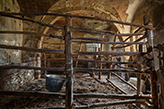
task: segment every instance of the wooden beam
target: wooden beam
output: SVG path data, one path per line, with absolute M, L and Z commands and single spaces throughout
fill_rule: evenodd
M 36 23 L 42 26 L 45 26 L 59 29 L 64 29 L 64 26 L 56 25 L 45 23 L 38 21 L 33 20 L 25 18 L 15 16 L 11 15 L 11 13 L 0 12 L 0 16 L 3 16 L 17 19 L 31 22 Z
M 74 98 L 106 98 L 119 99 L 123 100 L 128 99 L 151 99 L 151 97 L 146 95 L 139 96 L 135 95 L 130 95 L 116 94 L 109 94 L 95 93 L 74 93 Z
M 110 22 L 115 23 L 126 25 L 132 26 L 141 27 L 149 29 L 153 29 L 155 28 L 145 25 L 147 26 L 143 25 L 136 24 L 125 22 L 114 20 L 102 18 L 94 17 L 83 16 L 75 15 L 69 15 L 70 18 L 71 17 L 79 18 L 90 19 L 97 20 Z M 40 13 L 41 12 L 35 13 L 37 12 L 33 13 L 13 13 L 9 12 L 11 13 L 7 12 L 0 12 L 0 15 L 18 15 L 22 16 L 31 15 L 38 15 L 36 16 L 45 15 L 58 16 L 69 16 L 67 14 L 52 13 L 42 13 L 44 12 Z
M 107 81 L 111 84 L 118 90 L 122 93 L 125 94 L 127 94 L 127 92 L 126 92 L 113 83 L 112 81 L 106 78 Z
M 64 39 L 64 36 L 60 36 L 52 34 L 53 33 L 48 34 L 36 33 L 37 32 L 24 31 L 0 31 L 0 34 L 26 34 L 35 35 L 48 37 L 55 38 Z
M 137 90 L 137 88 L 132 84 L 123 79 L 123 78 L 115 73 L 112 72 L 112 74 L 119 78 L 120 80 L 131 87 L 135 90 Z
M 74 93 L 74 98 L 108 98 L 119 99 L 123 99 L 121 100 L 126 99 L 151 99 L 151 97 L 146 95 L 139 96 L 135 95 L 128 95 L 114 94 L 110 94 L 94 93 Z M 15 96 L 44 96 L 48 97 L 59 98 L 64 99 L 65 97 L 65 93 L 56 93 L 52 92 L 36 91 L 0 91 L 0 95 L 4 95 Z
M 65 59 L 66 73 L 66 77 L 68 80 L 66 83 L 66 92 L 65 107 L 67 109 L 72 109 L 73 99 L 73 70 L 72 59 L 71 52 L 72 54 L 71 40 L 72 34 L 70 30 L 70 26 L 72 25 L 72 18 L 67 16 L 66 16 L 65 20 L 66 24 L 65 29 Z M 67 15 L 69 15 L 68 13 Z
M 83 37 L 79 37 L 75 36 L 77 37 L 72 37 L 71 39 L 77 39 L 86 40 L 99 41 L 109 41 L 109 38 L 91 38 Z M 71 40 L 73 41 L 75 40 Z
M 79 106 L 75 106 L 75 109 L 83 109 L 92 108 L 101 107 L 110 106 L 117 105 L 126 104 L 139 103 L 143 103 L 143 101 L 129 100 L 125 100 L 121 101 L 110 102 L 100 103 L 96 103 L 85 105 Z
M 99 78 L 101 81 L 101 78 L 102 72 L 99 72 Z M 101 44 L 101 52 L 103 52 L 103 44 L 99 43 Z M 100 61 L 103 61 L 103 58 L 101 54 Z M 102 63 L 100 63 L 100 69 L 102 69 Z M 104 38 L 104 35 L 102 35 L 102 38 Z
M 134 72 L 132 73 L 141 73 L 146 74 L 148 73 L 137 70 L 129 70 L 115 69 L 103 69 L 89 68 L 74 68 L 74 71 L 91 71 L 100 72 L 98 71 L 105 72 L 119 72 L 130 73 Z
M 74 61 L 82 61 L 87 62 L 100 63 L 110 63 L 123 64 L 138 64 L 138 62 L 126 62 L 112 61 L 101 61 L 88 59 L 77 59 L 73 58 Z
M 131 35 L 122 42 L 125 42 L 130 38 L 133 36 Z M 137 33 L 141 28 L 142 30 L 142 27 L 140 27 L 133 33 Z M 145 25 L 148 25 L 151 20 L 150 20 L 146 22 Z
M 65 58 L 50 58 L 52 59 L 47 59 L 47 61 L 65 61 Z M 44 61 L 44 59 L 41 60 Z
M 118 49 L 127 47 L 133 44 L 128 44 L 124 46 L 120 46 L 112 47 L 112 49 Z M 138 39 L 134 41 L 135 42 L 133 43 L 138 42 L 146 38 L 147 36 L 148 35 L 144 35 Z
M 153 105 L 153 109 L 159 109 L 158 104 L 159 104 L 158 95 L 158 91 L 157 80 L 157 76 L 156 72 L 151 70 L 150 72 L 151 86 L 152 100 L 154 107 Z M 163 92 L 162 91 L 162 93 L 163 93 Z
M 103 30 L 95 29 L 91 29 L 79 27 L 71 27 L 71 30 L 74 32 L 81 32 L 94 34 L 107 35 L 111 35 L 109 34 L 115 35 L 121 37 L 119 36 L 123 36 L 136 35 L 134 36 L 139 35 L 144 35 L 144 33 L 126 33 L 122 34 L 113 32 L 114 31 Z
M 0 69 L 28 69 L 41 70 L 54 71 L 63 71 L 64 72 L 65 71 L 65 67 L 45 67 L 47 68 L 43 67 L 38 67 L 26 66 L 12 65 L 3 65 L 5 66 L 0 66 Z
M 72 54 L 76 54 L 85 55 L 107 55 L 118 56 L 129 55 L 127 56 L 137 55 L 141 55 L 141 53 L 137 52 L 111 52 L 113 51 L 109 52 L 108 51 L 100 52 L 85 52 L 73 51 Z
M 95 41 L 82 41 L 72 40 L 72 42 L 77 43 L 94 43 L 107 44 L 113 44 L 111 45 L 118 44 L 146 44 L 143 42 L 109 42 Z
M 24 92 L 16 91 L 0 91 L 0 95 L 6 95 L 21 96 L 43 96 L 56 98 L 60 98 L 64 99 L 65 98 L 65 94 L 63 93 L 58 93 L 50 92 L 36 91 L 22 91 Z
M 23 50 L 33 52 L 40 52 L 44 53 L 42 52 L 51 53 L 55 53 L 55 52 L 59 53 L 63 53 L 64 55 L 64 50 L 60 50 L 46 49 L 41 49 L 29 47 L 22 47 L 18 46 L 6 45 L 0 44 L 0 48 L 9 49 L 19 50 Z

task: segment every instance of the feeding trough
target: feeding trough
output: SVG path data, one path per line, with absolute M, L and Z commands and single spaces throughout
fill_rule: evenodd
M 62 76 L 58 75 L 55 75 L 49 74 L 44 76 L 46 76 L 46 89 L 53 92 L 57 92 L 60 91 L 63 85 L 63 84 L 66 80 L 66 78 Z

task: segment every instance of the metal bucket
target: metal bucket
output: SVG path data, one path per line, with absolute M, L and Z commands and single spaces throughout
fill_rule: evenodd
M 57 92 L 61 90 L 62 87 L 64 82 L 66 81 L 65 77 L 59 75 L 55 75 L 49 74 L 44 76 L 46 76 L 46 89 L 53 92 Z

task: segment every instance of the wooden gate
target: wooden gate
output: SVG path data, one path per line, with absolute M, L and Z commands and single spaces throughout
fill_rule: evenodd
M 66 106 L 61 108 L 71 109 L 69 108 L 79 108 L 77 109 L 85 108 L 89 108 L 107 106 L 122 104 L 129 104 L 136 103 L 138 107 L 141 103 L 147 106 L 153 106 L 154 109 L 158 109 L 158 98 L 156 88 L 156 78 L 154 78 L 155 72 L 152 68 L 148 70 L 142 70 L 142 66 L 138 66 L 136 70 L 135 69 L 131 70 L 127 70 L 126 68 L 120 69 L 111 69 L 113 68 L 106 69 L 102 68 L 102 63 L 119 64 L 141 64 L 141 61 L 135 62 L 124 62 L 104 60 L 101 57 L 100 60 L 78 59 L 79 55 L 96 55 L 100 56 L 106 55 L 110 55 L 110 57 L 121 56 L 137 56 L 139 60 L 146 55 L 152 52 L 151 37 L 150 32 L 155 29 L 147 25 L 149 22 L 146 18 L 144 25 L 141 25 L 112 20 L 100 18 L 83 16 L 74 15 L 68 14 L 46 13 L 10 13 L 0 12 L 1 17 L 2 16 L 18 19 L 35 23 L 40 25 L 45 26 L 52 28 L 63 29 L 65 32 L 65 36 L 59 36 L 52 34 L 44 34 L 32 32 L 18 31 L 0 31 L 0 34 L 4 34 L 8 33 L 13 34 L 30 34 L 42 36 L 47 37 L 57 38 L 65 40 L 65 50 L 43 49 L 33 48 L 29 47 L 25 47 L 6 45 L 0 44 L 0 48 L 9 49 L 22 50 L 45 53 L 58 53 L 65 54 L 65 67 L 34 67 L 26 66 L 10 65 L 0 66 L 1 69 L 33 69 L 38 70 L 57 71 L 61 71 L 66 72 L 66 78 L 69 80 L 66 84 L 66 94 L 61 93 L 30 91 L 19 92 L 17 91 L 0 91 L 0 95 L 29 96 L 34 96 L 41 95 L 50 96 L 54 96 L 54 98 L 59 98 L 57 97 L 65 98 Z M 137 73 L 137 88 L 130 84 L 119 76 L 114 73 L 116 76 L 136 90 L 137 90 L 137 95 L 108 94 L 88 93 L 77 94 L 79 93 L 73 93 L 73 76 L 75 71 L 84 71 L 99 72 L 99 78 L 93 78 L 100 82 L 102 72 L 108 74 L 112 72 L 129 73 Z M 72 26 L 72 18 L 78 18 L 103 21 L 125 25 L 139 27 L 134 33 L 116 33 L 112 31 L 85 28 Z M 97 43 L 102 45 L 105 44 L 110 44 L 114 45 L 118 44 L 121 46 L 113 46 L 113 49 L 124 48 L 133 45 L 138 45 L 139 51 L 137 52 L 119 52 L 109 51 L 87 52 L 82 52 L 81 50 L 77 51 L 72 51 L 72 42 L 83 44 L 81 43 Z M 33 15 L 37 16 L 41 15 L 60 16 L 65 17 L 66 26 L 48 24 L 17 16 L 24 16 L 26 15 Z M 103 103 L 99 103 L 79 106 L 73 106 L 72 104 L 74 98 L 93 98 L 91 97 L 102 98 L 125 99 L 121 101 Z M 122 39 L 122 42 L 109 42 L 109 38 L 98 38 L 76 37 L 72 37 L 72 32 L 81 32 L 102 35 L 106 35 L 111 34 Z M 152 96 L 146 95 L 141 95 L 141 74 L 147 74 L 151 76 Z M 79 61 L 92 62 L 96 63 L 100 63 L 100 68 L 78 68 L 77 65 Z M 125 42 L 129 39 L 134 36 L 140 36 L 138 39 L 132 42 Z M 126 93 L 116 86 L 108 79 L 107 79 L 110 84 L 112 84 L 119 90 L 123 93 L 126 94 Z M 138 31 L 143 28 L 145 29 L 145 33 L 138 33 Z M 147 52 L 143 52 L 143 45 L 146 45 Z M 77 67 L 73 68 L 73 61 L 76 61 L 76 66 Z M 77 54 L 77 58 L 72 58 L 73 54 Z M 122 36 L 128 36 L 124 41 L 122 38 Z M 146 42 L 141 41 L 146 38 L 148 41 Z M 152 105 L 148 105 L 152 103 Z

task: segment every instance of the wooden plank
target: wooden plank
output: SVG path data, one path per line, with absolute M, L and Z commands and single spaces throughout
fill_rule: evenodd
M 4 13 L 0 12 L 0 16 L 2 16 L 16 19 L 27 21 L 39 24 L 39 25 L 44 26 L 55 28 L 60 29 L 64 29 L 64 26 L 59 25 L 55 25 L 42 22 L 29 19 L 20 17 L 14 16 L 9 13 L 6 13 L 2 12 Z
M 1 69 L 28 69 L 41 70 L 54 71 L 63 71 L 64 72 L 65 71 L 65 67 L 45 67 L 47 68 L 43 67 L 38 67 L 26 66 L 12 65 L 3 65 L 5 66 L 0 66 Z
M 82 41 L 72 40 L 72 42 L 77 43 L 94 43 L 107 44 L 113 44 L 111 45 L 118 44 L 146 44 L 143 42 L 109 42 L 95 41 Z
M 47 59 L 47 61 L 65 61 L 65 58 L 50 58 L 52 59 Z M 44 61 L 44 59 L 41 60 Z
M 120 99 L 124 100 L 127 99 L 151 99 L 151 97 L 146 95 L 139 96 L 135 95 L 130 95 L 116 94 L 109 94 L 95 93 L 74 93 L 74 98 L 105 98 Z
M 72 109 L 73 97 L 73 69 L 72 60 L 71 51 L 72 53 L 71 40 L 72 34 L 70 30 L 70 26 L 72 25 L 72 18 L 71 18 L 67 16 L 66 16 L 65 20 L 66 24 L 65 29 L 65 59 L 66 73 L 66 77 L 68 80 L 66 83 L 66 92 L 65 107 L 67 109 Z M 69 15 L 68 13 L 67 15 Z
M 143 103 L 143 101 L 129 100 L 123 100 L 121 101 L 110 102 L 100 103 L 96 103 L 85 105 L 79 106 L 75 106 L 75 109 L 87 109 L 99 107 L 113 106 L 116 105 L 126 104 L 139 103 Z
M 0 34 L 24 34 L 37 35 L 42 37 L 42 36 L 54 38 L 64 39 L 64 36 L 60 36 L 52 34 L 53 33 L 47 34 L 45 34 L 33 32 L 27 31 L 0 31 Z
M 91 71 L 100 72 L 98 71 L 105 72 L 118 72 L 122 73 L 120 72 L 129 73 L 140 73 L 147 74 L 147 73 L 142 71 L 136 70 L 129 70 L 115 69 L 103 69 L 89 68 L 74 68 L 74 71 Z
M 125 94 L 127 94 L 127 92 L 126 92 L 113 83 L 111 80 L 107 79 L 106 80 L 111 84 L 118 90 L 122 93 Z
M 99 72 L 99 78 L 101 81 L 101 76 L 102 72 Z M 101 44 L 101 53 L 103 50 L 103 44 Z M 103 58 L 101 54 L 100 61 L 103 61 Z M 102 63 L 100 63 L 100 69 L 102 69 Z M 101 37 L 104 38 L 104 35 Z
M 133 33 L 136 33 L 143 28 L 141 27 L 140 27 Z M 133 36 L 131 35 L 122 42 L 125 42 Z M 145 23 L 147 26 L 151 20 L 150 20 Z
M 91 29 L 79 27 L 71 27 L 71 30 L 74 32 L 81 32 L 94 34 L 107 35 L 111 35 L 109 34 L 115 35 L 121 37 L 119 36 L 123 36 L 136 35 L 134 36 L 139 35 L 144 35 L 144 33 L 126 33 L 122 34 L 113 32 L 114 31 L 103 30 L 95 29 Z
M 127 56 L 137 55 L 141 55 L 141 53 L 139 52 L 115 52 L 111 51 L 110 53 L 110 51 L 98 52 L 85 52 L 73 51 L 72 54 L 76 54 L 85 55 L 107 55 L 118 56 L 129 55 Z
M 0 44 L 0 48 L 9 49 L 19 50 L 23 50 L 33 52 L 40 52 L 44 53 L 42 52 L 49 53 L 63 53 L 64 55 L 64 50 L 60 50 L 46 49 L 41 49 L 29 47 L 13 46 L 11 45 L 6 45 Z
M 137 74 L 137 95 L 138 95 L 142 94 L 141 89 L 141 77 L 142 75 L 141 74 Z M 137 69 L 140 70 L 141 70 L 141 57 L 139 55 L 138 58 L 139 64 L 137 65 Z M 142 45 L 139 45 L 139 52 L 143 53 L 142 52 Z
M 151 70 L 150 73 L 151 83 L 150 81 L 151 85 L 151 90 L 152 96 L 152 100 L 154 107 L 153 105 L 153 109 L 158 109 L 159 108 L 158 105 L 158 101 L 159 103 L 158 98 L 158 91 L 157 80 L 157 76 L 156 72 Z
M 123 78 L 115 73 L 112 72 L 112 74 L 119 78 L 120 80 L 131 87 L 135 90 L 137 90 L 137 88 L 132 84 L 123 79 Z
M 120 46 L 112 47 L 112 49 L 118 49 L 127 47 L 132 45 L 133 44 L 128 44 L 124 46 Z M 144 35 L 143 36 L 133 42 L 138 42 L 146 38 L 148 36 Z
M 0 91 L 0 95 L 6 95 L 21 96 L 43 96 L 56 98 L 60 98 L 64 99 L 65 98 L 65 94 L 63 93 L 58 93 L 50 92 L 36 91 L 22 91 L 24 92 L 16 91 Z
M 107 41 L 108 43 L 109 39 L 110 38 L 93 38 L 83 37 L 79 37 L 75 36 L 77 37 L 72 37 L 71 39 L 77 39 L 86 40 L 99 41 Z M 73 41 L 75 40 L 71 40 Z
M 79 18 L 90 19 L 97 20 L 110 22 L 115 23 L 126 25 L 132 26 L 141 27 L 149 29 L 153 29 L 155 28 L 145 25 L 147 26 L 143 25 L 136 24 L 125 22 L 114 20 L 102 18 L 94 17 L 85 16 L 73 15 L 69 15 L 70 18 L 71 17 Z M 56 16 L 69 16 L 67 14 L 52 13 L 45 13 L 41 12 L 35 13 L 37 12 L 33 13 L 16 13 L 12 12 L 14 13 L 9 12 L 11 13 L 7 12 L 0 12 L 0 15 L 18 15 L 22 16 L 31 15 L 40 15 L 38 16 L 43 15 L 47 15 Z
M 79 50 L 81 53 L 82 49 L 83 44 L 81 42 L 80 45 Z M 75 68 L 77 68 L 78 64 L 79 61 L 77 60 L 75 64 Z M 77 55 L 77 59 L 81 58 L 80 57 L 80 55 Z M 74 73 L 75 75 L 75 72 Z

